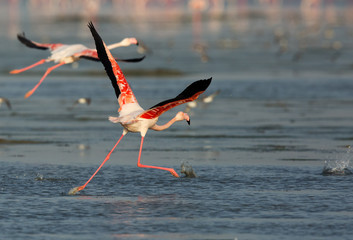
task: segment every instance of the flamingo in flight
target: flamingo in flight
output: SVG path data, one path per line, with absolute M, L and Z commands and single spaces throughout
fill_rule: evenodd
M 9 100 L 6 98 L 0 97 L 0 105 L 1 107 L 2 103 L 5 103 L 9 110 L 12 110 L 11 104 Z
M 174 177 L 180 177 L 173 168 L 168 168 L 141 164 L 141 154 L 145 135 L 149 129 L 160 131 L 168 129 L 174 122 L 186 120 L 189 125 L 190 123 L 190 118 L 188 114 L 183 112 L 178 112 L 170 121 L 163 125 L 157 125 L 158 117 L 165 112 L 181 104 L 195 100 L 201 94 L 207 89 L 211 82 L 212 78 L 204 80 L 195 81 L 176 97 L 159 103 L 155 105 L 147 110 L 144 110 L 138 103 L 118 64 L 114 59 L 111 53 L 97 32 L 92 22 L 89 22 L 88 26 L 94 38 L 99 58 L 104 66 L 114 88 L 120 106 L 119 111 L 119 117 L 109 117 L 109 120 L 114 123 L 120 123 L 123 127 L 123 133 L 113 147 L 99 167 L 84 185 L 71 189 L 69 194 L 74 194 L 79 191 L 83 190 L 104 164 L 109 159 L 111 154 L 125 135 L 129 132 L 139 132 L 141 135 L 141 139 L 139 152 L 137 166 L 143 168 L 151 168 L 169 171 Z
M 74 109 L 74 107 L 75 107 L 79 104 L 86 104 L 87 106 L 91 104 L 91 98 L 81 98 L 77 99 L 69 109 L 70 110 Z
M 17 74 L 32 68 L 36 66 L 44 63 L 53 61 L 58 64 L 48 68 L 45 73 L 35 87 L 29 91 L 25 95 L 25 99 L 32 95 L 43 81 L 48 74 L 54 69 L 66 64 L 72 63 L 77 61 L 82 58 L 95 61 L 99 61 L 96 49 L 91 49 L 81 44 L 76 44 L 68 45 L 60 43 L 38 43 L 27 39 L 23 33 L 17 35 L 19 41 L 28 47 L 33 48 L 44 50 L 50 49 L 51 55 L 47 59 L 43 59 L 31 65 L 21 69 L 16 69 L 11 71 L 10 74 Z M 136 38 L 126 38 L 121 41 L 117 43 L 108 46 L 109 49 L 113 49 L 119 47 L 124 47 L 129 46 L 133 44 L 138 45 L 138 42 Z M 126 59 L 117 59 L 118 61 L 133 62 L 138 62 L 144 59 L 144 57 L 140 58 Z

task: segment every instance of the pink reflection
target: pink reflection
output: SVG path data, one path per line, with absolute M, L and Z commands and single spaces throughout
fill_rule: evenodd
M 322 12 L 321 4 L 321 0 L 302 0 L 300 7 L 301 13 L 302 16 L 304 21 L 308 27 L 315 27 L 320 24 L 321 20 Z
M 16 34 L 18 33 L 20 28 L 19 23 L 20 19 L 19 10 L 19 1 L 17 0 L 10 0 L 8 8 L 9 8 L 9 15 L 8 30 L 8 34 L 9 38 L 14 39 L 16 38 Z

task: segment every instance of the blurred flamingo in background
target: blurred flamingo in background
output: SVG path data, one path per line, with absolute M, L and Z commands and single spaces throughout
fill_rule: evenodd
M 162 131 L 168 128 L 177 121 L 181 121 L 186 120 L 190 125 L 190 118 L 188 114 L 183 112 L 178 112 L 175 117 L 165 124 L 163 125 L 157 125 L 158 117 L 165 112 L 181 104 L 195 100 L 207 89 L 211 82 L 212 78 L 196 81 L 190 85 L 176 97 L 159 103 L 145 111 L 138 103 L 134 95 L 119 66 L 95 29 L 91 21 L 88 25 L 94 38 L 99 58 L 104 66 L 114 88 L 120 106 L 119 111 L 119 117 L 109 117 L 109 120 L 114 123 L 120 123 L 124 128 L 121 136 L 102 163 L 95 172 L 84 185 L 71 189 L 69 194 L 74 194 L 79 191 L 83 190 L 104 164 L 109 159 L 111 154 L 124 136 L 129 132 L 140 132 L 141 136 L 140 148 L 138 158 L 137 166 L 144 168 L 151 168 L 169 171 L 174 177 L 180 177 L 173 168 L 167 168 L 140 164 L 142 149 L 144 138 L 148 130 Z
M 31 48 L 35 48 L 43 50 L 49 49 L 51 51 L 51 55 L 47 59 L 43 59 L 31 65 L 21 69 L 12 70 L 9 74 L 17 74 L 32 68 L 36 66 L 44 63 L 53 61 L 58 64 L 48 68 L 43 76 L 33 89 L 32 89 L 25 94 L 25 99 L 32 95 L 43 81 L 48 74 L 54 69 L 66 64 L 72 63 L 77 61 L 82 58 L 95 61 L 99 61 L 96 49 L 91 49 L 81 44 L 68 45 L 60 43 L 38 43 L 27 39 L 23 33 L 17 35 L 19 41 L 25 45 Z M 117 43 L 108 46 L 109 49 L 113 49 L 119 47 L 125 47 L 129 46 L 133 44 L 138 46 L 138 42 L 136 38 L 126 38 L 121 41 Z M 144 56 L 140 58 L 126 59 L 117 59 L 118 61 L 133 62 L 138 62 L 143 60 Z
M 5 103 L 8 109 L 11 110 L 12 109 L 10 101 L 6 98 L 2 97 L 0 97 L 0 105 L 1 107 L 2 103 Z
M 202 98 L 200 98 L 194 101 L 190 102 L 187 103 L 184 111 L 188 113 L 192 108 L 196 108 L 201 102 L 202 106 L 207 106 L 205 105 L 212 103 L 214 99 L 220 92 L 220 90 L 218 90 L 213 93 L 207 96 L 204 96 L 203 94 Z
M 87 105 L 87 106 L 91 104 L 91 98 L 82 98 L 84 97 L 77 99 L 69 109 L 70 110 L 71 110 L 79 104 L 83 104 Z

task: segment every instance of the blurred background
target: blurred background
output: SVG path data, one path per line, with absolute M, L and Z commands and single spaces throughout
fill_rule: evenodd
M 12 0 L 0 2 L 1 19 L 0 24 L 1 31 L 0 35 L 2 46 L 0 50 L 3 57 L 11 55 L 11 60 L 1 64 L 2 73 L 14 67 L 14 62 L 18 66 L 26 65 L 26 56 L 35 57 L 43 52 L 25 49 L 16 39 L 16 33 L 25 32 L 28 38 L 40 42 L 82 43 L 90 47 L 95 47 L 86 26 L 88 21 L 93 20 L 106 42 L 113 42 L 126 36 L 136 36 L 146 47 L 138 50 L 149 58 L 137 66 L 131 65 L 126 68 L 143 69 L 147 71 L 158 70 L 176 74 L 204 73 L 208 75 L 236 73 L 236 77 L 243 75 L 253 75 L 258 76 L 283 74 L 288 75 L 304 73 L 317 74 L 352 74 L 353 1 L 345 0 L 338 1 L 328 0 L 236 0 L 232 1 L 222 0 L 139 0 L 135 1 L 117 0 L 64 0 L 60 1 L 56 0 L 43 1 L 39 0 Z M 122 55 L 128 49 L 119 49 Z

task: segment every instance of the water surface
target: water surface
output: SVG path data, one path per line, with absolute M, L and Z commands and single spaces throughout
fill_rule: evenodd
M 18 75 L 8 75 L 11 69 L 27 66 L 47 56 L 47 52 L 27 48 L 18 43 L 10 30 L 25 31 L 28 37 L 37 41 L 76 43 L 80 42 L 93 47 L 93 41 L 86 26 L 88 19 L 52 17 L 31 14 L 32 8 L 20 1 L 20 19 L 13 29 L 12 21 L 3 18 L 0 25 L 9 31 L 1 31 L 0 60 L 0 96 L 8 98 L 13 108 L 10 112 L 4 104 L 0 108 L 0 229 L 3 237 L 9 239 L 281 239 L 350 239 L 353 212 L 352 193 L 352 175 L 322 175 L 324 167 L 341 165 L 351 169 L 351 155 L 349 146 L 353 140 L 352 113 L 353 100 L 351 22 L 346 12 L 351 6 L 343 1 L 344 8 L 340 5 L 334 5 L 335 21 L 323 14 L 331 5 L 322 4 L 320 21 L 305 18 L 298 5 L 278 8 L 280 23 L 271 18 L 268 11 L 260 11 L 258 5 L 243 12 L 237 12 L 230 3 L 229 9 L 216 18 L 204 13 L 201 23 L 188 10 L 162 11 L 174 18 L 155 19 L 154 14 L 137 15 L 135 22 L 111 17 L 108 4 L 103 6 L 97 19 L 97 28 L 104 40 L 111 43 L 127 35 L 139 37 L 149 49 L 143 62 L 135 64 L 122 63 L 121 66 L 141 106 L 148 108 L 163 100 L 174 97 L 193 81 L 213 77 L 213 82 L 205 94 L 221 91 L 212 103 L 190 111 L 191 127 L 181 121 L 164 132 L 148 131 L 142 154 L 142 163 L 175 168 L 179 173 L 182 162 L 191 163 L 197 178 L 175 178 L 167 172 L 136 167 L 140 138 L 139 134 L 126 135 L 101 171 L 83 191 L 74 196 L 67 195 L 70 189 L 83 184 L 99 165 L 121 134 L 121 126 L 107 121 L 108 116 L 117 114 L 117 104 L 112 87 L 100 64 L 82 60 L 77 67 L 70 65 L 55 69 L 29 99 L 23 99 L 24 94 L 35 85 L 50 64 L 43 65 Z M 114 50 L 115 55 L 123 57 L 142 55 L 134 48 Z M 79 105 L 72 109 L 73 102 L 82 96 L 92 98 L 91 106 Z M 186 106 L 181 106 L 161 116 L 160 123 L 165 123 Z M 207 62 L 195 48 L 195 43 L 207 45 Z M 284 39 L 278 46 L 277 35 L 286 37 L 288 48 L 283 49 Z M 341 42 L 341 49 L 330 48 L 336 42 Z M 47 21 L 38 21 L 43 16 Z

